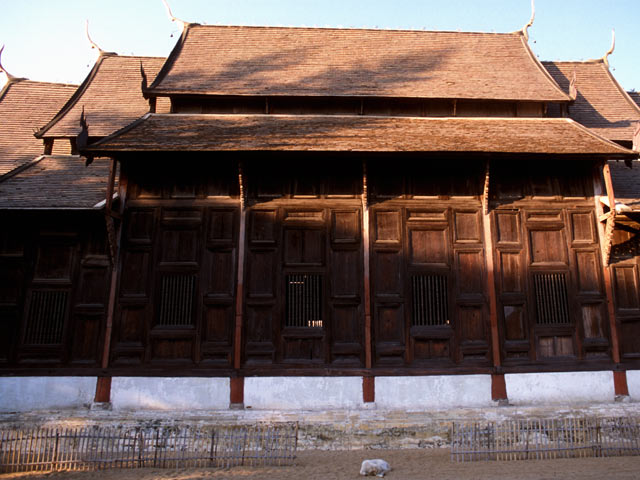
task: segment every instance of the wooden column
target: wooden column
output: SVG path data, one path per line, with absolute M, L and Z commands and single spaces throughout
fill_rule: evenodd
M 127 180 L 121 168 L 119 183 L 120 213 L 116 214 L 112 209 L 117 163 L 115 159 L 111 159 L 105 202 L 105 218 L 107 231 L 109 255 L 111 262 L 111 275 L 104 335 L 104 342 L 102 355 L 101 368 L 106 369 L 109 363 L 110 348 L 113 326 L 113 321 L 115 309 L 120 247 L 122 228 L 121 220 L 116 231 L 114 218 L 122 219 L 125 204 L 127 184 Z M 110 402 L 111 376 L 98 376 L 94 402 L 105 403 Z
M 246 223 L 245 192 L 245 182 L 242 162 L 240 161 L 238 165 L 238 173 L 240 204 L 240 223 L 239 227 L 237 277 L 235 316 L 235 321 L 233 353 L 233 361 L 234 369 L 239 370 L 241 366 L 242 344 L 243 306 L 243 288 L 245 253 Z M 239 408 L 243 405 L 244 393 L 244 377 L 231 377 L 230 404 L 232 408 Z
M 363 281 L 364 295 L 365 331 L 365 366 L 369 371 L 372 367 L 372 344 L 371 325 L 372 321 L 371 310 L 371 292 L 370 269 L 370 243 L 369 220 L 368 184 L 367 167 L 367 163 L 365 159 L 362 164 L 362 183 L 363 237 L 363 271 L 364 277 Z M 375 378 L 371 375 L 363 377 L 363 401 L 366 403 L 374 402 Z
M 485 253 L 487 276 L 487 288 L 489 303 L 489 310 L 492 353 L 492 359 L 494 370 L 492 377 L 492 400 L 502 402 L 507 402 L 506 382 L 501 369 L 500 340 L 499 335 L 497 305 L 497 299 L 495 285 L 494 247 L 491 226 L 491 220 L 489 204 L 490 163 L 487 159 L 485 170 L 485 175 L 483 193 L 482 217 Z
M 601 242 L 604 242 L 603 249 L 603 262 L 604 274 L 603 274 L 607 307 L 610 329 L 612 358 L 613 362 L 619 365 L 621 360 L 617 322 L 615 312 L 614 295 L 612 282 L 613 270 L 609 264 L 610 242 L 611 229 L 613 228 L 615 220 L 615 199 L 609 164 L 605 161 L 602 170 L 602 177 L 604 181 L 606 189 L 606 194 L 610 207 L 610 213 L 607 219 L 607 228 L 603 228 L 601 222 L 598 222 L 598 229 L 600 234 Z M 615 393 L 616 397 L 623 397 L 629 395 L 626 376 L 626 372 L 622 370 L 617 370 L 613 372 Z M 602 205 L 600 198 L 603 192 L 601 178 L 597 169 L 594 175 L 594 196 L 596 204 L 596 213 L 600 219 L 604 217 Z

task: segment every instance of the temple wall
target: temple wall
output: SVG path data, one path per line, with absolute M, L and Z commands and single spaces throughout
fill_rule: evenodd
M 167 410 L 173 409 L 188 410 L 205 410 L 226 409 L 229 405 L 229 378 L 221 378 L 130 377 L 114 377 L 112 381 L 111 397 L 113 409 L 133 410 L 138 409 Z
M 518 374 L 509 374 L 505 375 L 508 396 L 510 404 L 519 405 L 556 404 L 572 404 L 588 402 L 610 402 L 615 398 L 613 376 L 612 371 L 601 371 L 599 372 L 558 372 Z
M 357 408 L 362 406 L 362 377 L 254 377 L 245 379 L 245 406 L 255 409 L 275 409 L 279 410 Z
M 96 382 L 96 377 L 0 377 L 0 412 L 25 412 L 33 410 L 42 410 L 86 407 L 91 405 L 95 394 Z
M 628 370 L 627 373 L 627 381 L 629 390 L 629 394 L 632 400 L 640 400 L 640 370 Z
M 479 407 L 492 405 L 491 394 L 491 375 L 452 375 L 450 376 L 434 376 L 376 377 L 375 382 L 375 396 L 376 406 L 381 408 L 421 410 L 428 409 L 445 409 L 455 407 Z

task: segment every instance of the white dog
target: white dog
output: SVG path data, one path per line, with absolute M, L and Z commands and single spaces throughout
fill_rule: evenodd
M 391 469 L 390 465 L 385 461 L 381 459 L 371 459 L 369 460 L 364 460 L 361 465 L 360 474 L 364 476 L 375 475 L 379 477 L 384 477 L 385 474 L 392 470 Z

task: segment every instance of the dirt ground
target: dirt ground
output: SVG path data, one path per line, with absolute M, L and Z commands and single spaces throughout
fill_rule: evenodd
M 16 479 L 27 480 L 46 479 L 83 480 L 143 480 L 166 479 L 191 480 L 202 479 L 228 479 L 337 480 L 358 479 L 361 460 L 368 458 L 383 458 L 389 462 L 393 470 L 385 477 L 391 480 L 468 479 L 480 480 L 500 478 L 524 480 L 531 479 L 565 479 L 569 480 L 608 479 L 640 479 L 640 457 L 595 458 L 530 461 L 454 463 L 450 461 L 450 452 L 448 448 L 431 450 L 423 450 L 311 451 L 299 452 L 295 465 L 290 467 L 264 467 L 256 468 L 238 467 L 226 470 L 198 469 L 117 469 L 95 472 L 22 473 L 0 475 L 0 479 Z

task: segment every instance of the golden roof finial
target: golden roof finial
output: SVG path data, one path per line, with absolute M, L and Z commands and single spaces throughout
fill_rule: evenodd
M 92 39 L 90 36 L 89 31 L 89 22 L 87 18 L 86 23 L 86 35 L 92 49 L 94 49 L 94 48 L 98 50 L 99 54 L 101 54 L 105 53 Z
M 7 77 L 8 81 L 16 80 L 17 78 L 9 73 L 3 66 L 1 62 L 1 56 L 4 49 L 4 44 L 0 49 L 0 71 L 3 72 L 4 72 Z
M 535 0 L 531 0 L 531 7 L 532 13 L 529 22 L 523 27 L 522 31 L 526 40 L 530 39 L 529 38 L 528 32 L 528 28 L 532 26 L 535 18 Z
M 603 61 L 607 67 L 608 68 L 609 68 L 609 64 L 608 57 L 610 55 L 614 52 L 615 46 L 615 29 L 612 29 L 612 43 L 610 48 L 605 54 L 602 58 Z
M 170 20 L 171 21 L 176 23 L 180 25 L 182 30 L 184 30 L 185 26 L 189 23 L 175 17 L 172 13 L 169 5 L 167 1 L 166 0 L 162 0 L 163 3 L 167 11 L 168 16 Z

